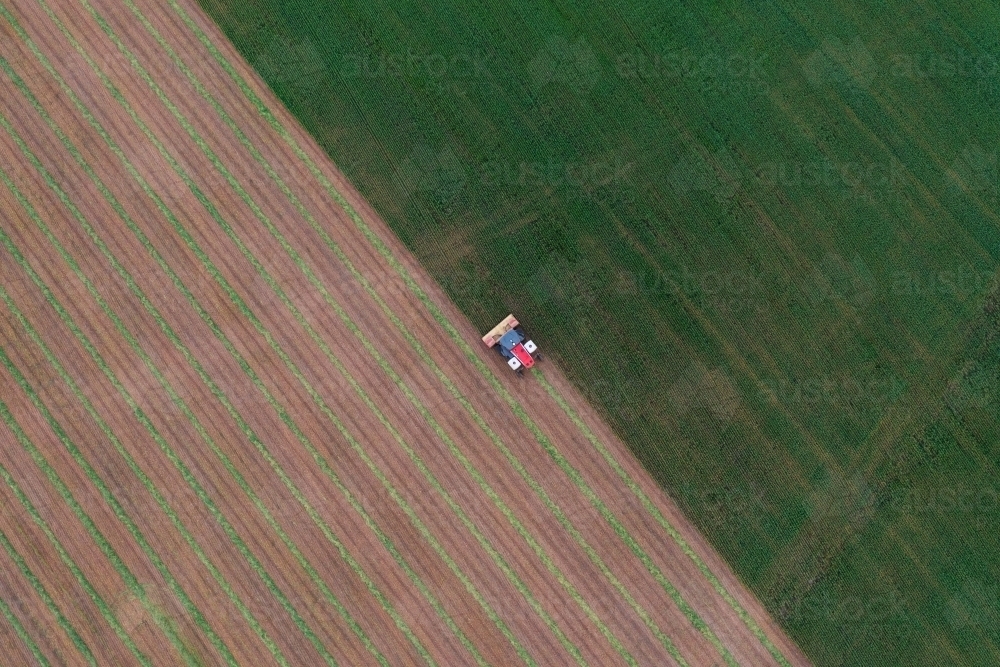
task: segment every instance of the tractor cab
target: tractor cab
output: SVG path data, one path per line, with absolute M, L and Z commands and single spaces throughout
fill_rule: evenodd
M 540 357 L 535 343 L 526 337 L 518 322 L 511 314 L 484 336 L 483 340 L 487 347 L 496 347 L 499 352 L 507 361 L 508 366 L 513 370 L 520 373 L 525 368 L 531 368 Z

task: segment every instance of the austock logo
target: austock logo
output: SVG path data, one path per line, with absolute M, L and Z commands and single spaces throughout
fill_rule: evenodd
M 846 43 L 836 36 L 830 36 L 823 39 L 820 45 L 803 61 L 802 68 L 805 75 L 811 84 L 818 87 L 831 85 L 844 86 L 851 91 L 862 91 L 869 87 L 878 70 L 878 63 L 859 37 L 855 37 Z
M 906 270 L 896 270 L 891 277 L 891 294 L 895 297 L 951 297 L 961 300 L 973 297 L 995 295 L 1000 287 L 1000 275 L 993 271 L 980 269 L 970 264 L 961 264 L 948 268 L 928 268 L 920 271 Z
M 638 164 L 634 161 L 616 155 L 589 160 L 562 160 L 554 159 L 513 162 L 502 160 L 490 160 L 478 165 L 474 171 L 478 181 L 485 186 L 512 186 L 546 192 L 567 199 L 585 199 L 606 204 L 634 202 L 635 190 L 633 176 Z
M 934 80 L 954 82 L 973 83 L 977 91 L 990 101 L 995 103 L 1000 92 L 1000 57 L 996 51 L 971 51 L 963 49 L 957 49 L 950 52 L 928 51 L 892 54 L 890 70 L 892 78 L 914 84 Z
M 694 269 L 683 264 L 680 269 L 647 271 L 637 275 L 630 272 L 621 272 L 616 283 L 619 293 L 626 294 L 642 293 L 654 296 L 668 295 L 689 300 L 693 306 L 705 312 L 738 317 L 763 313 L 771 307 L 773 296 L 768 290 L 770 280 L 766 274 L 754 270 L 728 266 L 721 268 L 704 268 Z
M 886 83 L 916 83 L 929 80 L 962 80 L 974 82 L 983 90 L 993 91 L 1000 80 L 1000 57 L 996 52 L 959 49 L 949 52 L 929 50 L 918 52 L 897 52 L 877 59 L 862 39 L 856 36 L 845 41 L 837 36 L 828 36 L 802 60 L 802 71 L 813 86 L 843 86 L 854 92 L 871 89 L 876 80 Z
M 829 375 L 825 374 L 798 379 L 782 378 L 767 378 L 759 381 L 760 394 L 771 403 L 793 407 L 825 406 L 874 405 L 882 407 L 900 401 L 906 396 L 907 386 L 905 382 L 895 375 L 868 375 L 859 377 L 848 375 Z
M 969 79 L 986 80 L 1000 78 L 1000 59 L 995 52 L 972 52 L 962 49 L 951 52 L 927 51 L 912 53 L 898 53 L 891 56 L 892 72 L 893 77 L 913 80 L 938 79 Z
M 357 52 L 344 55 L 339 73 L 342 79 L 395 79 L 408 81 L 430 91 L 463 95 L 476 83 L 488 80 L 492 66 L 490 54 L 480 50 L 449 53 L 422 53 L 408 50 L 404 52 Z
M 598 58 L 587 40 L 582 36 L 572 40 L 558 34 L 549 38 L 529 64 L 529 73 L 536 87 L 542 88 L 556 84 L 564 86 L 577 94 L 589 92 L 601 78 L 603 73 Z
M 316 46 L 308 38 L 296 39 L 283 35 L 275 35 L 268 45 L 253 61 L 254 68 L 272 85 L 290 87 L 300 98 L 307 99 L 312 96 L 320 85 L 329 80 L 329 71 L 323 58 Z
M 736 52 L 696 51 L 687 47 L 673 50 L 648 54 L 643 51 L 619 54 L 616 60 L 616 71 L 619 77 L 626 80 L 693 82 L 705 93 L 763 92 L 767 89 L 764 65 L 768 55 L 754 52 Z
M 961 589 L 948 596 L 944 611 L 946 620 L 952 628 L 958 630 L 983 628 L 995 630 L 1000 624 L 1000 588 L 995 584 L 987 584 L 978 579 L 968 579 L 961 584 Z
M 906 617 L 908 613 L 904 599 L 898 591 L 894 590 L 884 594 L 866 596 L 854 595 L 836 595 L 825 592 L 809 596 L 804 599 L 782 605 L 777 614 L 782 621 L 791 624 L 816 621 L 844 626 L 849 625 L 862 625 L 866 627 L 876 627 L 883 624 L 895 626 L 896 622 Z
M 483 186 L 491 189 L 513 187 L 542 192 L 568 200 L 581 199 L 604 203 L 628 203 L 634 200 L 634 186 L 633 175 L 637 167 L 636 162 L 616 155 L 590 160 L 560 160 L 553 158 L 543 161 L 523 161 L 489 160 L 478 163 L 462 159 L 456 149 L 447 144 L 438 149 L 422 143 L 396 167 L 394 180 L 407 196 L 420 195 L 429 198 L 438 206 L 452 211 L 468 186 Z
M 877 504 L 877 496 L 862 473 L 846 474 L 835 469 L 827 471 L 825 477 L 817 483 L 807 497 L 806 505 L 809 516 L 815 522 L 819 523 L 831 519 L 845 520 L 856 531 L 866 525 L 873 517 Z
M 893 157 L 883 161 L 865 158 L 857 160 L 839 160 L 823 157 L 807 160 L 768 156 L 758 160 L 736 160 L 727 147 L 710 148 L 696 145 L 687 154 L 680 156 L 667 176 L 674 191 L 681 196 L 692 197 L 701 193 L 712 196 L 718 204 L 727 204 L 745 187 L 767 192 L 781 191 L 791 193 L 800 191 L 829 192 L 847 201 L 865 204 L 872 204 L 896 196 L 901 190 L 905 177 L 903 165 Z
M 972 488 L 961 484 L 956 485 L 924 488 L 910 488 L 896 494 L 892 497 L 890 506 L 893 510 L 905 515 L 935 514 L 939 515 L 954 514 L 986 516 L 993 517 L 1000 513 L 1000 496 L 993 487 Z
M 721 368 L 710 369 L 698 361 L 691 363 L 674 383 L 667 389 L 667 396 L 679 416 L 684 416 L 693 410 L 700 409 L 704 410 L 723 426 L 727 426 L 734 418 L 742 405 L 742 399 L 731 379 Z
M 823 304 L 839 304 L 856 310 L 868 308 L 883 300 L 931 298 L 963 300 L 995 294 L 1000 290 L 1000 275 L 990 270 L 978 268 L 968 263 L 945 267 L 928 267 L 920 269 L 895 269 L 882 278 L 877 277 L 862 257 L 856 253 L 850 260 L 837 253 L 827 252 L 818 263 L 802 287 L 802 291 L 814 307 Z
M 759 162 L 754 168 L 750 180 L 765 190 L 792 192 L 806 190 L 831 192 L 848 201 L 863 203 L 874 203 L 885 200 L 899 193 L 905 181 L 905 169 L 900 161 L 892 157 L 884 161 L 867 159 L 855 160 L 839 160 L 823 157 L 807 160 L 770 159 Z
M 946 185 L 949 190 L 970 194 L 991 193 L 995 196 L 1000 184 L 1000 173 L 997 166 L 997 156 L 995 152 L 987 152 L 979 144 L 971 143 L 963 149 L 945 173 Z

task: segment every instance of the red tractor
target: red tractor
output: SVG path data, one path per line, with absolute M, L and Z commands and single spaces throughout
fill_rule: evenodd
M 483 342 L 490 348 L 495 347 L 506 360 L 509 367 L 520 374 L 524 368 L 531 368 L 537 360 L 541 360 L 541 354 L 537 352 L 537 346 L 533 341 L 527 338 L 523 330 L 513 315 L 509 315 L 482 338 Z

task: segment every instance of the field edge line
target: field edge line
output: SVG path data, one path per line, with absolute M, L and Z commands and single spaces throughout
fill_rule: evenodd
M 200 28 L 187 13 L 175 0 L 168 0 L 184 23 L 191 28 L 217 61 L 230 75 L 258 111 L 288 143 L 328 193 L 345 211 L 359 229 L 383 257 L 397 272 L 408 286 L 428 308 L 432 315 L 460 345 L 470 358 L 475 354 L 450 322 L 409 274 L 408 270 L 393 256 L 392 252 L 360 217 L 349 202 L 337 190 L 267 107 Z M 783 667 L 792 667 L 788 661 L 759 628 L 755 632 L 756 623 L 727 590 L 723 597 L 762 644 Z
M 533 369 L 533 373 L 546 392 L 551 396 L 608 464 L 637 497 L 647 511 L 668 534 L 696 566 L 713 588 L 738 615 L 747 627 L 775 659 L 784 667 L 791 667 L 791 663 L 783 655 L 753 618 L 722 584 L 701 557 L 697 554 L 680 533 L 667 519 L 638 484 L 621 465 L 607 448 L 551 384 L 540 369 Z
M 312 284 L 317 287 L 328 304 L 333 307 L 344 322 L 359 339 L 393 381 L 403 390 L 407 397 L 417 408 L 454 454 L 457 448 L 433 417 L 388 364 L 378 353 L 337 303 L 332 298 L 317 277 L 311 271 L 294 249 L 287 242 L 276 228 L 267 227 L 306 275 Z M 181 68 L 198 91 L 216 110 L 245 147 L 250 150 L 256 160 L 268 171 L 268 175 L 275 181 L 300 212 L 313 225 L 317 224 L 311 215 L 263 157 L 245 136 L 219 104 L 178 58 L 176 54 L 141 14 L 130 0 L 124 1 L 144 24 L 147 29 L 168 53 L 179 68 Z M 631 665 L 635 660 L 627 653 L 619 641 L 596 615 L 575 589 L 561 573 L 552 572 L 564 586 L 570 586 L 569 593 L 582 607 L 585 614 L 595 622 L 602 633 Z M 332 356 L 332 352 L 312 329 L 297 310 L 294 304 L 286 303 L 302 326 L 306 327 L 309 334 L 342 374 L 346 373 Z M 512 518 L 509 508 L 492 489 L 485 489 L 487 494 L 498 506 L 519 533 L 524 537 L 526 530 L 516 518 Z M 470 470 L 471 464 L 460 451 L 456 456 L 481 488 L 486 482 L 474 467 Z M 550 570 L 555 566 L 545 554 L 539 553 L 540 546 L 529 533 L 525 538 Z M 365 394 L 361 396 L 372 411 L 379 411 Z M 392 426 L 387 426 L 398 441 L 401 437 Z M 375 412 L 383 424 L 387 424 L 387 418 Z M 356 386 L 356 391 L 364 392 Z M 649 622 L 648 616 L 644 621 Z M 680 656 L 674 654 L 675 659 Z M 654 629 L 654 634 L 659 631 Z

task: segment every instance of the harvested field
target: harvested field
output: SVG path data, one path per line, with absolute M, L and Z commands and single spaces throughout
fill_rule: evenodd
M 805 664 L 804 657 L 558 371 L 546 362 L 523 378 L 513 376 L 370 208 L 194 4 L 121 0 L 0 1 L 0 206 L 4 212 L 0 234 L 2 489 L 0 498 L 2 630 L 7 654 L 46 664 L 370 664 L 615 665 Z

